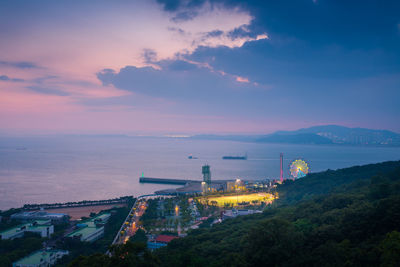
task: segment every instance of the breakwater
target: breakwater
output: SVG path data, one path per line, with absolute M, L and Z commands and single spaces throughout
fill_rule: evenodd
M 140 177 L 139 180 L 140 183 L 148 183 L 167 184 L 171 184 L 182 185 L 186 185 L 187 183 L 196 182 L 200 182 L 198 181 L 182 179 L 163 178 L 156 178 L 144 177 Z

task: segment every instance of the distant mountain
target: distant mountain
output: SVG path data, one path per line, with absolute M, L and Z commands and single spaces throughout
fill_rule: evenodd
M 305 128 L 294 131 L 279 131 L 273 134 L 274 135 L 290 136 L 302 134 L 314 134 L 329 139 L 332 143 L 337 144 L 367 145 L 400 145 L 400 134 L 386 130 L 377 130 L 362 128 L 351 128 L 335 125 L 327 125 L 323 126 L 316 126 L 308 128 Z
M 257 139 L 256 142 L 275 143 L 281 143 L 302 144 L 333 144 L 332 140 L 326 137 L 322 136 L 312 133 L 300 133 L 298 134 L 274 134 L 264 137 Z
M 393 146 L 400 146 L 400 134 L 386 130 L 377 130 L 361 128 L 351 128 L 335 125 L 325 125 L 323 126 L 315 126 L 308 128 L 304 128 L 293 131 L 278 131 L 272 134 L 264 135 L 197 135 L 190 138 L 194 139 L 213 140 L 226 140 L 247 142 L 268 143 L 310 144 L 336 144 L 359 145 L 370 145 Z
M 212 134 L 208 135 L 203 134 L 205 135 L 195 135 L 191 137 L 191 139 L 206 140 L 224 140 L 233 141 L 250 142 L 254 142 L 263 137 L 263 135 L 210 135 Z

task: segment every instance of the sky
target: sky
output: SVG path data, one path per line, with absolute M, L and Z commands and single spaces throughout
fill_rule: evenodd
M 242 134 L 265 133 L 328 124 L 400 131 L 400 1 L 381 1 L 293 0 L 289 1 L 187 0 L 178 1 L 168 0 L 84 0 L 80 1 L 58 0 L 0 0 L 0 134 L 159 134 L 238 133 Z

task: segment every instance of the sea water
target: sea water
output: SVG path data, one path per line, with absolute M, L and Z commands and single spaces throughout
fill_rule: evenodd
M 13 207 L 19 207 L 28 203 L 49 203 L 106 199 L 129 195 L 138 195 L 152 193 L 157 190 L 176 187 L 174 185 L 140 184 L 138 179 L 142 175 L 148 177 L 202 180 L 201 166 L 208 163 L 211 167 L 212 179 L 255 179 L 278 178 L 280 171 L 279 153 L 284 153 L 284 176 L 289 177 L 289 162 L 299 158 L 304 159 L 309 165 L 311 172 L 316 172 L 391 160 L 400 160 L 400 148 L 392 147 L 359 147 L 355 146 L 266 144 L 227 141 L 199 140 L 184 138 L 169 138 L 90 136 L 54 136 L 49 137 L 0 138 L 0 209 L 4 210 Z M 222 156 L 239 156 L 247 154 L 248 160 L 223 160 Z M 187 159 L 190 154 L 199 159 Z

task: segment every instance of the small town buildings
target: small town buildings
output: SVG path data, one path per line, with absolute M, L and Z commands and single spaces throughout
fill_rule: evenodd
M 166 246 L 168 243 L 175 239 L 179 238 L 178 236 L 168 235 L 158 235 L 156 238 L 148 242 L 147 241 L 147 245 L 148 249 L 153 250 Z
M 69 252 L 65 250 L 39 250 L 13 263 L 12 267 L 46 267 L 54 265 L 57 261 L 58 260 L 64 256 L 69 254 Z
M 4 231 L 0 232 L 0 239 L 11 239 L 23 237 L 25 232 L 29 232 L 38 233 L 41 237 L 45 237 L 49 238 L 54 232 L 54 226 L 50 224 L 50 220 L 39 220 L 32 223 L 28 223 L 19 225 L 15 227 L 8 229 Z
M 104 232 L 104 226 L 107 222 L 111 215 L 110 213 L 104 213 L 85 221 L 78 224 L 77 225 L 78 229 L 68 235 L 67 236 L 67 237 L 74 238 L 78 238 L 80 241 L 85 242 L 93 242 L 97 240 L 103 236 Z
M 231 210 L 227 210 L 223 212 L 222 216 L 222 220 L 228 219 L 230 218 L 234 218 L 238 216 L 254 214 L 255 213 L 262 213 L 262 211 L 255 210 L 239 209 L 233 209 Z
M 57 224 L 64 223 L 69 221 L 69 217 L 67 214 L 59 213 L 49 213 L 43 210 L 39 210 L 41 211 L 26 211 L 13 214 L 9 217 L 13 220 L 17 220 L 23 222 L 25 222 L 37 220 L 51 220 L 52 224 Z

